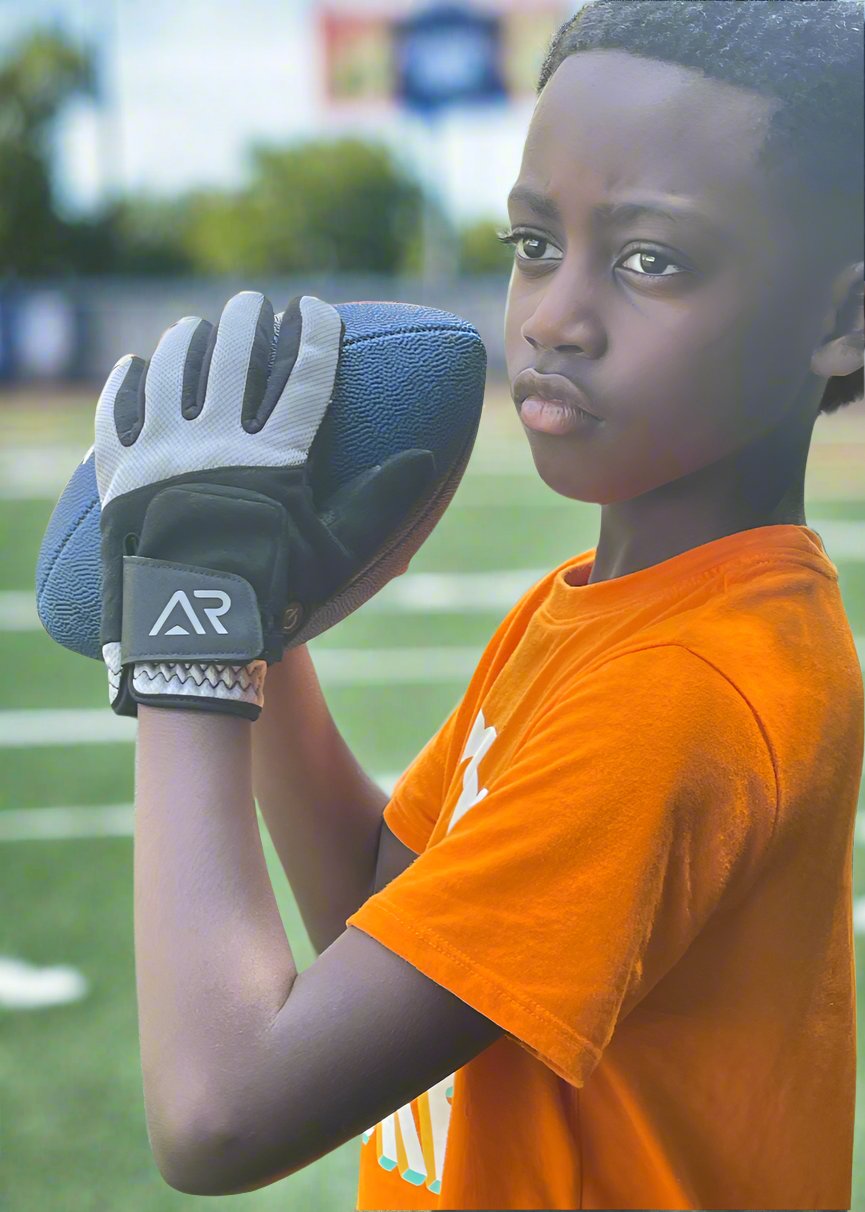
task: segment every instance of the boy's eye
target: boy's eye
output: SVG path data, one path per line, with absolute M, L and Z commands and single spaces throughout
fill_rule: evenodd
M 517 259 L 537 261 L 562 260 L 562 253 L 545 238 L 533 233 L 519 230 L 510 231 L 497 233 L 498 239 L 504 243 L 515 245 Z M 543 255 L 547 248 L 553 248 L 560 255 L 552 257 L 547 257 Z M 516 246 L 523 244 L 527 247 L 525 252 L 521 253 Z
M 649 247 L 642 247 L 630 251 L 616 264 L 634 275 L 647 278 L 674 277 L 690 271 L 674 260 L 661 250 Z M 545 263 L 562 260 L 563 253 L 545 237 L 523 230 L 516 229 L 497 233 L 498 239 L 504 243 L 515 245 L 517 260 Z M 544 255 L 548 248 L 555 250 L 556 255 L 551 257 Z M 525 245 L 524 253 L 519 250 L 518 245 Z M 629 268 L 628 261 L 636 261 Z
M 627 268 L 625 262 L 634 258 L 638 258 L 638 268 L 631 267 L 630 272 L 635 272 L 640 276 L 660 277 L 679 276 L 679 272 L 688 272 L 661 252 L 646 248 L 632 251 L 625 256 L 620 263 L 623 268 Z M 675 268 L 672 274 L 667 272 L 671 266 Z M 647 270 L 644 262 L 649 262 Z

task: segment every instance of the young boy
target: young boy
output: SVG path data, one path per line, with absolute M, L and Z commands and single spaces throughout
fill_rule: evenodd
M 304 647 L 272 668 L 261 720 L 142 706 L 139 714 L 135 866 L 136 955 L 143 1071 L 152 1148 L 165 1180 L 182 1191 L 222 1195 L 270 1184 L 362 1133 L 358 1209 L 849 1208 L 855 1085 L 855 997 L 851 902 L 852 839 L 863 753 L 863 681 L 834 566 L 804 514 L 804 474 L 814 420 L 862 393 L 862 14 L 858 3 L 697 3 L 597 0 L 559 31 L 544 64 L 520 172 L 509 202 L 515 257 L 505 328 L 509 379 L 539 475 L 558 494 L 602 505 L 599 543 L 550 573 L 515 605 L 492 638 L 460 703 L 388 797 L 364 775 L 333 724 Z M 254 789 L 320 959 L 298 976 L 271 890 L 256 828 Z

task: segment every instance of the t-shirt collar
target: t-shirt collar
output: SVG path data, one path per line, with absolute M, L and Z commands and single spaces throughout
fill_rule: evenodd
M 819 534 L 808 526 L 789 524 L 776 524 L 736 532 L 697 546 L 651 566 L 610 580 L 587 584 L 598 548 L 593 548 L 571 559 L 557 569 L 551 589 L 543 609 L 549 620 L 561 620 L 628 607 L 650 596 L 676 591 L 684 581 L 732 560 L 760 557 L 809 564 L 817 571 L 837 580 L 837 569 L 827 555 Z

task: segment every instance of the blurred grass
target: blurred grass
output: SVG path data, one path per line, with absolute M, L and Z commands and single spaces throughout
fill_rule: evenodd
M 137 1035 L 132 927 L 132 838 L 0 844 L 0 880 L 7 910 L 0 921 L 0 952 L 40 965 L 71 964 L 86 975 L 91 989 L 82 1002 L 27 1012 L 0 1012 L 0 1088 L 2 1095 L 4 1212 L 114 1212 L 167 1212 L 206 1203 L 167 1188 L 154 1165 L 146 1136 Z M 492 383 L 476 452 L 455 500 L 431 538 L 412 561 L 412 572 L 550 568 L 596 542 L 599 516 L 596 507 L 562 500 L 541 484 L 506 393 Z M 330 688 L 326 694 L 338 727 L 370 773 L 401 771 L 436 729 L 462 693 L 463 683 Z M 123 744 L 0 749 L 0 808 L 132 803 L 134 746 Z M 0 633 L 0 708 L 108 707 L 103 666 L 60 649 L 41 631 Z M 818 422 L 807 481 L 808 521 L 819 531 L 819 519 L 865 520 L 865 413 L 859 408 Z M 0 450 L 15 449 L 39 462 L 40 451 L 70 459 L 67 476 L 90 444 L 95 392 L 75 390 L 58 395 L 28 392 L 0 399 Z M 505 612 L 398 615 L 361 610 L 312 645 L 312 649 L 453 646 L 482 648 Z M 297 1208 L 344 1212 L 355 1207 L 360 1142 L 354 1140 L 280 1184 L 221 1201 L 239 1212 Z M 32 592 L 35 558 L 53 500 L 0 500 L 0 589 Z M 265 830 L 263 842 L 274 889 L 298 965 L 303 970 L 314 956 L 288 884 Z M 837 561 L 845 603 L 854 631 L 865 631 L 865 563 Z M 853 1209 L 865 1207 L 865 1047 L 859 1018 L 859 1109 Z M 854 869 L 856 894 L 865 895 L 865 861 L 859 848 Z M 865 938 L 856 945 L 860 1003 L 865 969 Z

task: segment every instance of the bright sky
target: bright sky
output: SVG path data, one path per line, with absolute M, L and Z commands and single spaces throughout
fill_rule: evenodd
M 485 214 L 504 221 L 506 195 L 517 174 L 533 100 L 494 108 L 453 110 L 431 136 L 418 119 L 392 112 L 341 114 L 328 112 L 318 100 L 321 65 L 313 15 L 315 0 L 39 0 L 0 0 L 0 53 L 22 30 L 39 21 L 54 22 L 73 36 L 101 42 L 105 53 L 108 104 L 102 111 L 89 102 L 71 104 L 58 131 L 58 184 L 69 209 L 84 210 L 109 190 L 170 193 L 194 184 L 239 184 L 245 171 L 244 148 L 252 139 L 281 140 L 350 130 L 383 140 L 421 173 L 436 163 L 443 198 L 461 218 Z

